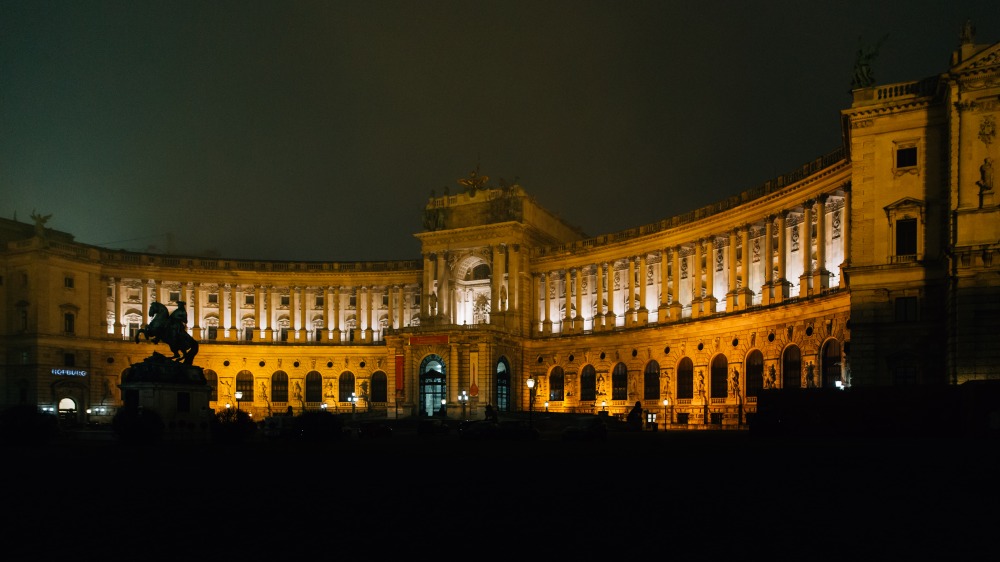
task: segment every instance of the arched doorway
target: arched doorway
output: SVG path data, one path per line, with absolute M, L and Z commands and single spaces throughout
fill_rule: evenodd
M 510 391 L 511 385 L 510 366 L 505 357 L 501 357 L 497 363 L 496 368 L 496 407 L 498 412 L 511 412 L 511 407 Z
M 440 356 L 432 354 L 428 356 L 421 362 L 419 376 L 419 406 L 418 417 L 426 417 L 435 416 L 446 417 L 446 404 L 447 392 L 446 388 L 447 376 L 446 366 Z
M 836 388 L 838 382 L 842 382 L 841 371 L 841 349 L 840 342 L 834 338 L 824 343 L 821 361 L 821 386 L 824 388 Z
M 801 388 L 802 384 L 801 365 L 801 354 L 799 348 L 795 345 L 791 345 L 783 352 L 782 363 L 782 388 L 788 389 L 793 388 Z
M 71 397 L 61 398 L 58 404 L 58 417 L 61 424 L 72 426 L 77 423 L 78 415 L 78 410 L 76 402 Z

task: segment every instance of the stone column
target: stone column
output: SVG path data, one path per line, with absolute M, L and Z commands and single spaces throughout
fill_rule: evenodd
M 340 287 L 336 285 L 333 289 L 333 304 L 332 302 L 333 310 L 331 317 L 332 321 L 332 341 L 339 342 L 343 341 L 342 333 L 339 322 L 340 318 L 341 302 Z
M 635 314 L 637 309 L 635 301 L 635 257 L 630 255 L 627 259 L 627 277 L 628 281 L 627 288 L 627 301 L 628 305 L 625 314 L 625 326 L 628 327 L 635 325 Z
M 432 283 L 433 262 L 431 259 L 431 254 L 424 254 L 423 259 L 423 276 L 422 274 L 423 284 L 421 292 L 420 314 L 423 319 L 427 319 L 432 313 L 430 309 L 431 295 L 433 290 Z
M 775 302 L 781 302 L 789 298 L 789 287 L 790 283 L 787 279 L 786 265 L 787 255 L 787 211 L 783 210 L 777 214 L 778 226 L 778 278 L 775 282 Z
M 500 248 L 498 244 L 493 244 L 492 249 L 491 280 L 491 308 L 490 306 L 491 324 L 495 316 L 499 311 L 499 296 L 502 279 Z
M 772 240 L 773 232 L 773 216 L 769 215 L 765 217 L 764 244 L 762 262 L 764 277 L 764 283 L 761 288 L 762 298 L 762 304 L 766 306 L 772 303 L 773 297 L 773 244 Z
M 729 240 L 728 263 L 729 273 L 727 295 L 727 311 L 731 312 L 739 309 L 739 299 L 737 290 L 738 268 L 737 243 L 737 236 L 738 232 L 735 228 L 729 231 Z
M 679 300 L 680 268 L 680 259 L 681 245 L 674 246 L 672 254 L 672 272 L 671 289 L 670 320 L 677 321 L 682 319 L 682 306 Z
M 398 291 L 398 328 L 402 330 L 405 326 L 405 286 L 399 286 Z
M 715 246 L 715 235 L 706 238 L 706 265 L 705 276 L 706 294 L 703 300 L 703 309 L 705 315 L 714 314 L 717 310 L 717 300 L 714 296 Z
M 563 299 L 564 313 L 562 320 L 561 333 L 570 333 L 572 330 L 572 287 L 569 269 L 563 269 L 561 273 L 564 297 Z
M 667 248 L 660 250 L 660 271 L 659 294 L 658 317 L 658 323 L 664 323 L 669 316 L 668 296 L 669 292 L 668 273 L 669 269 L 668 262 L 669 256 Z
M 694 267 L 690 268 L 692 280 L 692 310 L 691 314 L 692 318 L 697 318 L 701 316 L 703 299 L 702 294 L 702 249 L 703 239 L 698 238 L 695 242 Z
M 813 272 L 813 278 L 812 282 L 813 290 L 818 293 L 829 288 L 829 281 L 830 273 L 826 266 L 826 244 L 827 240 L 826 227 L 826 207 L 827 195 L 821 195 L 817 198 L 816 207 L 817 232 L 816 237 L 816 266 Z
M 508 310 L 512 310 L 516 312 L 520 310 L 519 296 L 520 292 L 520 253 L 518 244 L 508 245 L 509 263 L 507 279 L 508 283 Z
M 368 285 L 363 288 L 366 298 L 366 319 L 365 342 L 369 343 L 373 342 L 373 335 L 374 331 L 373 322 L 377 321 L 377 317 L 375 317 L 373 312 L 374 304 L 374 285 Z
M 803 215 L 800 250 L 801 254 L 803 271 L 800 277 L 800 286 L 799 297 L 805 297 L 812 294 L 810 279 L 812 271 L 812 261 L 811 257 L 812 249 L 811 225 L 812 223 L 811 208 L 814 202 L 810 200 L 805 203 L 803 207 Z
M 123 288 L 122 277 L 112 279 L 114 294 L 115 320 L 114 318 L 114 335 L 121 338 L 124 338 L 124 325 L 122 316 L 123 312 Z
M 240 328 L 238 318 L 238 311 L 239 307 L 238 300 L 238 285 L 232 284 L 228 286 L 230 321 L 229 339 L 232 341 L 236 341 L 240 339 Z
M 607 302 L 608 310 L 605 316 L 605 325 L 606 329 L 614 329 L 616 326 L 616 315 L 614 311 L 615 295 L 615 279 L 614 262 L 612 261 L 607 263 Z
M 266 315 L 267 308 L 265 306 L 265 297 L 270 291 L 266 291 L 263 285 L 255 285 L 255 314 L 257 330 L 261 339 L 268 342 L 272 341 L 270 324 Z
M 596 289 L 596 304 L 593 321 L 593 326 L 595 331 L 603 330 L 605 326 L 604 319 L 604 307 L 603 303 L 604 299 L 603 265 L 599 263 L 594 265 Z
M 583 268 L 576 268 L 573 272 L 575 279 L 576 305 L 576 314 L 574 320 L 574 332 L 582 332 L 583 328 L 582 301 L 582 282 Z
M 387 329 L 395 329 L 394 308 L 394 298 L 396 291 L 396 286 L 386 286 L 385 289 L 387 296 Z
M 437 305 L 436 316 L 443 321 L 448 318 L 448 302 L 447 277 L 446 256 L 442 251 L 437 254 L 436 264 L 437 286 L 437 296 L 436 301 Z
M 542 289 L 544 292 L 543 298 L 544 302 L 543 327 L 543 334 L 548 335 L 552 334 L 552 324 L 550 314 L 551 309 L 550 296 L 550 282 L 551 272 L 542 273 L 542 278 L 543 284 Z
M 639 306 L 637 312 L 638 317 L 637 320 L 638 325 L 643 326 L 648 324 L 648 310 L 646 306 L 647 276 L 647 255 L 644 253 L 639 256 L 639 268 L 637 281 L 639 285 Z
M 750 283 L 752 264 L 752 249 L 750 245 L 750 236 L 751 224 L 746 224 L 741 227 L 742 230 L 741 243 L 742 248 L 741 252 L 742 256 L 741 263 L 742 276 L 740 286 L 741 302 L 744 309 L 753 305 L 753 292 L 750 287 Z
M 200 322 L 201 314 L 201 283 L 197 282 L 192 282 L 192 296 L 191 301 L 192 307 L 192 318 L 193 322 L 191 335 L 194 339 L 199 340 L 202 338 Z
M 846 276 L 843 270 L 850 265 L 851 259 L 851 202 L 852 198 L 851 191 L 852 185 L 848 181 L 844 188 L 844 203 L 842 212 L 841 229 L 841 238 L 843 246 L 843 253 L 844 259 L 842 264 L 840 264 L 840 271 L 839 284 L 841 288 L 847 288 L 847 283 Z

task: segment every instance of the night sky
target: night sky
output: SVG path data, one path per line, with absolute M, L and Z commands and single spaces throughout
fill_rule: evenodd
M 628 229 L 713 203 L 797 168 L 841 146 L 840 111 L 848 107 L 856 50 L 886 37 L 873 64 L 876 83 L 915 80 L 945 72 L 964 20 L 974 21 L 977 44 L 1000 41 L 1000 3 L 995 0 L 886 3 L 853 0 L 809 2 L 527 1 L 178 2 L 0 1 L 0 216 L 31 222 L 30 214 L 52 215 L 46 226 L 73 234 L 79 242 L 115 248 L 260 259 L 336 261 L 418 259 L 422 212 L 431 191 L 459 193 L 457 181 L 477 167 L 492 181 L 518 182 L 541 204 L 591 236 Z

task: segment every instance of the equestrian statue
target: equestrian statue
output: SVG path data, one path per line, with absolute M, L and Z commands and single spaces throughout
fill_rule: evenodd
M 155 344 L 162 342 L 167 343 L 173 355 L 170 359 L 181 362 L 187 365 L 192 365 L 195 357 L 198 352 L 199 344 L 186 330 L 187 316 L 184 301 L 178 301 L 178 307 L 171 313 L 164 304 L 154 301 L 150 306 L 148 314 L 152 319 L 146 327 L 138 330 L 134 338 L 136 343 L 140 343 L 140 335 Z

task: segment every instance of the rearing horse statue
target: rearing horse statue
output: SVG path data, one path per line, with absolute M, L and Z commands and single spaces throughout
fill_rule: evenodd
M 171 359 L 189 365 L 193 364 L 194 358 L 198 352 L 199 344 L 186 330 L 187 318 L 184 301 L 178 301 L 178 307 L 171 314 L 162 303 L 154 301 L 150 306 L 148 314 L 152 319 L 146 327 L 137 331 L 134 338 L 137 344 L 141 335 L 155 344 L 162 342 L 167 343 L 173 355 Z

